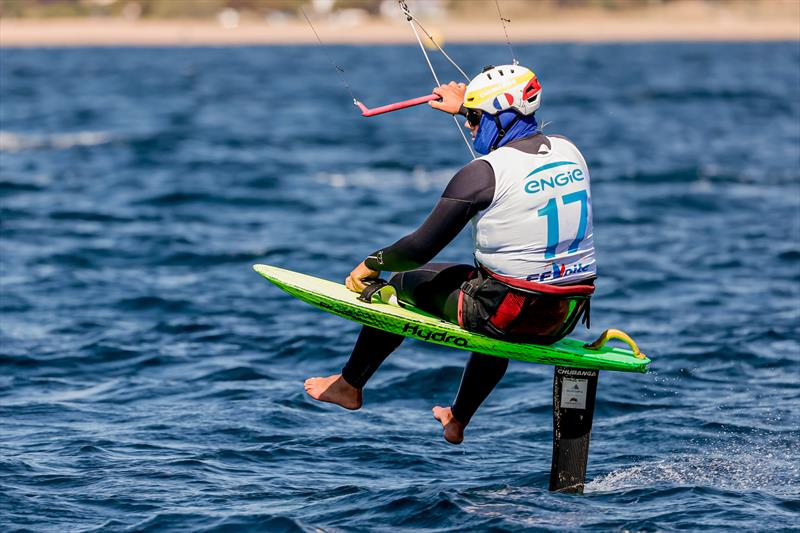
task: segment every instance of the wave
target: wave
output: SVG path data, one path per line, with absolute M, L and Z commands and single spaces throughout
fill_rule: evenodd
M 707 487 L 724 490 L 743 491 L 760 490 L 775 494 L 800 495 L 800 466 L 792 457 L 796 456 L 795 443 L 771 441 L 763 438 L 738 444 L 727 444 L 715 447 L 699 446 L 692 451 L 616 470 L 592 480 L 586 486 L 586 493 L 616 492 L 660 486 L 676 486 Z
M 242 206 L 252 206 L 264 208 L 289 208 L 298 212 L 315 213 L 318 209 L 313 205 L 298 199 L 289 198 L 253 196 L 244 194 L 238 195 L 198 192 L 187 192 L 173 191 L 155 195 L 137 200 L 132 204 L 160 207 L 200 204 Z
M 384 165 L 372 164 L 369 168 L 342 173 L 319 172 L 315 177 L 316 182 L 332 188 L 348 188 L 362 190 L 375 190 L 384 192 L 388 190 L 405 191 L 411 188 L 418 192 L 441 191 L 457 169 L 428 170 L 420 166 L 405 168 Z
M 270 376 L 257 371 L 249 367 L 241 367 L 237 367 L 217 370 L 201 376 L 191 381 L 219 381 L 223 382 L 230 381 L 240 381 L 269 380 L 274 379 Z
M 192 513 L 158 513 L 139 522 L 130 527 L 130 531 L 156 531 L 177 529 L 182 530 L 190 530 L 198 532 L 215 531 L 240 531 L 244 530 L 263 531 L 268 531 L 276 533 L 302 533 L 309 530 L 303 523 L 287 517 L 268 514 L 247 514 L 230 515 L 223 518 L 209 513 L 204 514 Z M 97 531 L 104 530 L 108 524 L 104 524 L 95 530 Z M 120 523 L 116 522 L 115 526 L 120 527 Z
M 26 150 L 51 149 L 63 150 L 81 146 L 96 146 L 113 142 L 118 139 L 113 133 L 98 131 L 90 131 L 50 134 L 24 134 L 5 131 L 0 131 L 0 151 L 15 152 Z

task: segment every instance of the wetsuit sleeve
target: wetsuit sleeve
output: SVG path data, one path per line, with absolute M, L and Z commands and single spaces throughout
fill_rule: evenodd
M 372 270 L 398 272 L 411 270 L 431 261 L 443 248 L 455 238 L 473 216 L 490 205 L 494 197 L 495 183 L 494 173 L 490 164 L 483 160 L 475 160 L 456 173 L 447 186 L 442 196 L 426 219 L 418 229 L 389 246 L 373 253 L 365 260 L 366 266 Z

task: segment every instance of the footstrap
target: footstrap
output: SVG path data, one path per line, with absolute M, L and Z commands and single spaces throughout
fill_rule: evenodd
M 390 294 L 394 293 L 394 288 L 385 280 L 379 278 L 377 279 L 366 279 L 362 281 L 366 286 L 357 299 L 367 303 L 374 303 L 373 300 L 388 302 Z M 385 291 L 382 289 L 388 289 Z

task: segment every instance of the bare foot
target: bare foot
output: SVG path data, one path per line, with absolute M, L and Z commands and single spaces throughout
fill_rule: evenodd
M 440 422 L 444 429 L 444 436 L 445 440 L 452 444 L 460 444 L 463 440 L 463 436 L 465 425 L 457 420 L 453 415 L 450 407 L 444 407 L 435 406 L 432 410 L 434 418 Z
M 307 379 L 304 384 L 305 391 L 313 398 L 319 401 L 333 403 L 350 410 L 358 410 L 362 405 L 362 391 L 353 387 L 342 378 L 341 373 L 327 377 L 316 377 Z

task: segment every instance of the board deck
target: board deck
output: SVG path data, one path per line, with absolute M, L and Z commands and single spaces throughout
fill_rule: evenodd
M 645 373 L 650 362 L 646 357 L 637 358 L 632 351 L 615 347 L 603 346 L 596 350 L 588 349 L 585 342 L 568 338 L 551 345 L 542 345 L 513 343 L 466 331 L 456 325 L 419 311 L 383 302 L 366 303 L 358 299 L 358 294 L 347 289 L 344 285 L 296 272 L 272 266 L 260 264 L 253 266 L 254 270 L 285 292 L 322 310 L 374 328 L 433 343 L 495 356 L 535 363 L 598 370 L 607 370 Z

